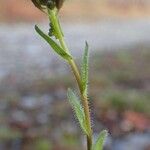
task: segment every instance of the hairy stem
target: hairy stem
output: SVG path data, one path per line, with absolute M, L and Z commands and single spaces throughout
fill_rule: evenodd
M 89 105 L 87 96 L 85 96 L 82 90 L 82 83 L 80 73 L 78 68 L 74 60 L 74 59 L 70 60 L 68 62 L 74 75 L 77 82 L 80 93 L 80 95 L 82 102 L 83 106 L 86 119 L 87 129 L 88 127 L 87 143 L 87 150 L 92 150 L 92 132 L 91 121 Z M 62 48 L 68 53 L 70 54 L 70 52 L 68 48 L 64 39 L 64 38 L 61 27 L 59 23 L 59 20 L 58 19 L 56 10 L 48 10 L 48 12 L 50 19 L 52 22 L 55 28 L 56 34 L 57 32 L 58 39 Z

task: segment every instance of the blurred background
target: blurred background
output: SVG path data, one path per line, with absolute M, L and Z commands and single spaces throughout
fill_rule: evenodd
M 102 129 L 108 129 L 110 134 L 105 145 L 105 150 L 150 150 L 150 0 L 67 0 L 60 13 L 61 20 L 69 47 L 76 58 L 76 62 L 80 62 L 84 47 L 85 40 L 89 41 L 90 49 L 90 81 L 89 83 L 90 89 L 89 93 L 90 97 L 90 107 L 92 111 L 92 119 L 95 138 Z M 81 131 L 69 105 L 66 96 L 66 91 L 68 87 L 76 88 L 72 75 L 67 65 L 53 53 L 49 47 L 34 31 L 34 25 L 38 24 L 46 31 L 48 31 L 48 22 L 46 16 L 33 6 L 30 0 L 0 0 L 0 150 L 83 150 L 85 145 L 84 136 L 81 135 Z

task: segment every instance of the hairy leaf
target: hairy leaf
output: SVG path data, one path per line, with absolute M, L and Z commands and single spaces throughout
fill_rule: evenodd
M 86 44 L 83 57 L 82 61 L 81 72 L 82 87 L 83 92 L 85 93 L 83 94 L 87 94 L 88 82 L 88 68 L 89 66 L 88 65 L 89 61 L 88 63 L 89 59 L 88 61 L 89 57 L 89 47 L 87 41 Z
M 51 38 L 40 29 L 39 28 L 36 24 L 35 26 L 35 29 L 36 31 L 44 40 L 48 42 L 48 43 L 52 48 L 55 52 L 63 58 L 67 60 L 69 60 L 73 58 L 64 50 Z
M 85 116 L 82 105 L 81 104 L 79 100 L 78 99 L 78 98 L 71 89 L 68 89 L 68 98 L 72 108 L 73 109 L 78 120 L 81 128 L 86 135 L 87 135 L 87 129 L 85 120 Z
M 103 130 L 99 135 L 97 140 L 95 144 L 94 145 L 92 150 L 103 150 L 103 147 L 108 134 L 109 133 L 105 130 Z

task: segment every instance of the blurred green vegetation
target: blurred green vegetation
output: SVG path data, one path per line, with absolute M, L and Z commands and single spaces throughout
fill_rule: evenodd
M 36 141 L 35 148 L 37 150 L 51 150 L 52 148 L 52 143 L 51 145 L 50 140 L 46 139 L 40 139 Z
M 106 106 L 112 108 L 113 108 L 117 111 L 131 110 L 144 113 L 145 114 L 150 115 L 150 88 L 149 90 L 150 82 L 150 52 L 149 48 L 145 48 L 143 46 L 140 50 L 139 48 L 132 50 L 120 50 L 113 52 L 105 52 L 98 54 L 94 55 L 91 59 L 92 64 L 91 65 L 91 79 L 90 83 L 91 87 L 91 92 L 93 99 L 94 97 L 97 102 L 98 100 L 101 107 Z
M 6 91 L 0 94 L 0 98 L 4 101 L 0 101 L 1 107 L 0 121 L 1 125 L 0 130 L 0 139 L 6 141 L 14 140 L 19 138 L 23 139 L 25 150 L 30 148 L 38 150 L 50 150 L 57 149 L 55 150 L 71 149 L 75 150 L 81 147 L 80 133 L 77 127 L 75 119 L 72 115 L 71 109 L 66 98 L 66 92 L 68 87 L 74 88 L 74 81 L 69 72 L 67 72 L 62 75 L 58 74 L 54 77 L 41 78 L 40 80 L 33 81 L 25 85 L 14 86 L 13 91 Z M 123 132 L 120 128 L 120 122 L 125 118 L 121 118 L 126 111 L 137 112 L 147 117 L 150 116 L 150 47 L 138 46 L 130 49 L 127 49 L 115 51 L 108 51 L 98 52 L 90 57 L 90 67 L 89 98 L 92 110 L 96 115 L 96 121 L 100 123 L 95 125 L 97 130 L 101 130 L 101 125 L 105 125 L 111 132 L 111 128 L 115 128 L 110 135 L 115 137 L 117 132 L 122 136 Z M 11 113 L 19 110 L 25 119 L 25 123 L 21 120 L 15 121 L 10 117 Z M 28 105 L 25 107 L 20 104 L 26 96 L 34 103 L 33 96 L 37 101 L 36 106 Z M 39 117 L 40 113 L 47 114 L 47 122 L 42 124 L 41 124 L 35 119 Z M 113 123 L 106 120 L 109 119 L 105 114 L 110 111 L 111 113 L 115 112 L 116 119 Z M 49 103 L 41 96 L 43 95 L 48 96 Z M 112 121 L 115 114 L 111 114 Z
M 17 139 L 22 137 L 22 136 L 21 132 L 20 132 L 9 127 L 0 127 L 0 140 L 3 140 L 4 141 Z

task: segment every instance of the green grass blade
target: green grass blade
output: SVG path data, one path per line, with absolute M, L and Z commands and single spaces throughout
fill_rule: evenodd
M 82 87 L 82 89 L 85 95 L 87 95 L 88 85 L 88 69 L 89 65 L 88 67 L 89 59 L 89 47 L 87 41 L 86 44 L 83 57 L 82 61 L 81 72 Z
M 103 147 L 108 134 L 109 133 L 105 130 L 103 130 L 99 135 L 97 140 L 95 144 L 94 145 L 92 150 L 103 150 Z
M 69 60 L 73 58 L 64 50 L 51 38 L 46 34 L 36 25 L 35 24 L 35 29 L 38 34 L 46 41 L 48 42 L 48 43 L 52 48 L 55 52 L 63 58 L 67 60 Z
M 77 118 L 79 122 L 80 126 L 84 133 L 85 134 L 87 135 L 87 129 L 85 121 L 85 116 L 82 105 L 81 104 L 79 100 L 78 99 L 78 98 L 71 89 L 68 89 L 68 98 L 72 108 L 74 110 L 75 114 L 75 115 Z

